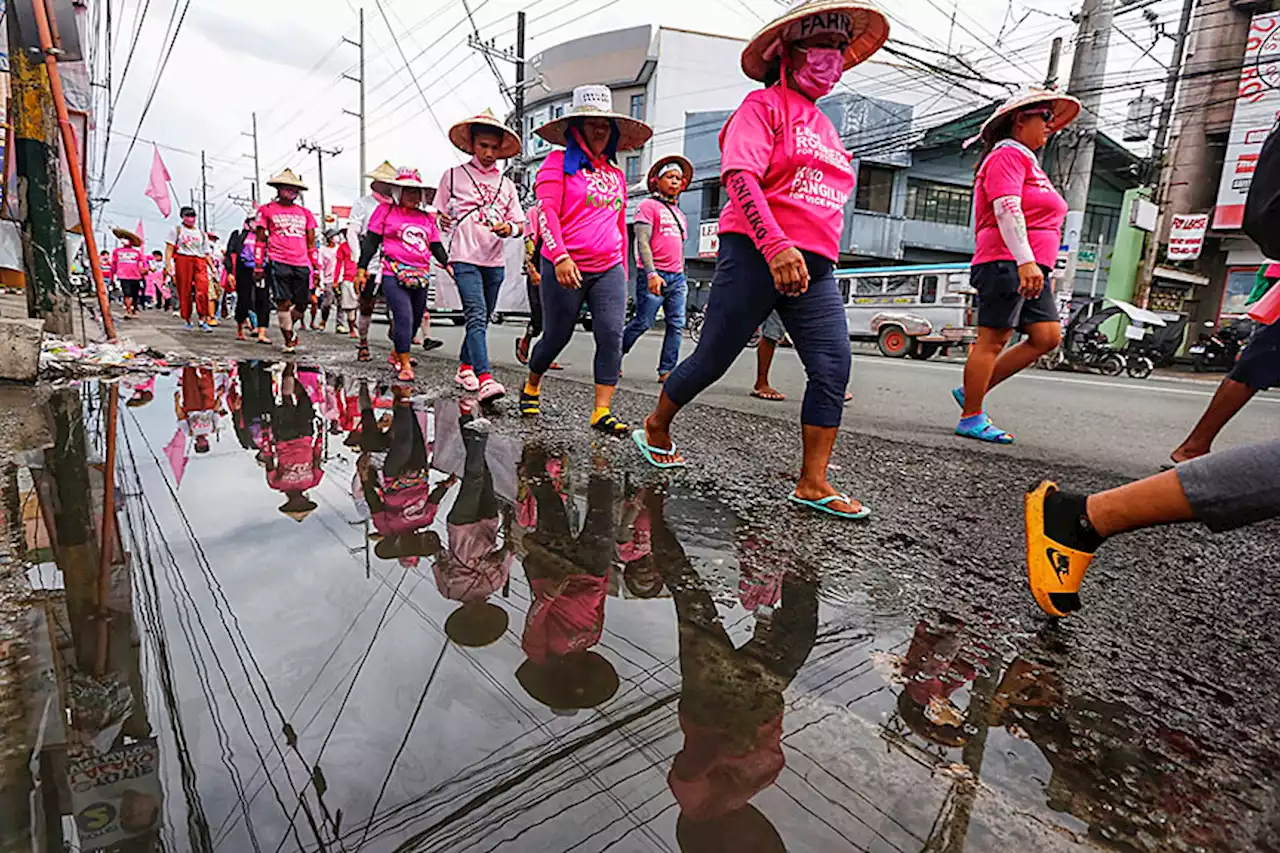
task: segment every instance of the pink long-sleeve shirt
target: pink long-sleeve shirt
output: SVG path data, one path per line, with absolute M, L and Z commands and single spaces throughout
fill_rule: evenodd
M 571 177 L 564 174 L 564 151 L 559 149 L 548 155 L 537 175 L 536 186 L 544 257 L 553 263 L 568 254 L 583 273 L 599 273 L 625 263 L 627 190 L 624 173 L 611 163 L 591 172 L 584 168 Z
M 442 175 L 433 204 L 453 221 L 452 228 L 444 231 L 444 238 L 451 261 L 486 267 L 502 267 L 505 263 L 503 239 L 493 233 L 492 226 L 504 223 L 512 223 L 517 237 L 526 218 L 512 181 L 505 177 L 496 166 L 485 170 L 474 156 L 469 163 L 451 168 Z

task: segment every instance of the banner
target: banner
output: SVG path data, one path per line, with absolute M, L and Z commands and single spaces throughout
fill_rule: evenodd
M 699 258 L 708 259 L 713 259 L 717 257 L 719 246 L 718 229 L 719 225 L 718 218 L 710 221 L 700 223 L 699 230 Z
M 72 763 L 67 770 L 72 809 L 78 831 L 81 849 L 87 851 L 101 849 L 150 832 L 160 826 L 163 813 L 163 797 L 159 776 L 159 749 L 155 738 L 141 741 L 108 753 Z
M 1209 222 L 1209 214 L 1184 214 L 1172 216 L 1167 255 L 1169 261 L 1189 261 L 1198 259 L 1202 253 L 1205 237 Z
M 1280 11 L 1254 15 L 1251 23 L 1243 63 L 1232 125 L 1230 132 L 1213 220 L 1213 229 L 1238 229 L 1242 227 L 1246 199 L 1261 148 L 1280 114 Z

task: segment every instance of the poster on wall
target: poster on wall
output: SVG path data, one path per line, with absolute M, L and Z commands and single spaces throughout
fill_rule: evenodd
M 139 741 L 108 753 L 73 762 L 67 769 L 73 815 L 79 832 L 80 849 L 87 851 L 101 849 L 150 832 L 159 827 L 163 811 L 163 797 L 159 776 L 159 749 L 156 739 Z
M 1213 229 L 1238 229 L 1242 227 L 1245 203 L 1261 148 L 1280 115 L 1280 12 L 1269 12 L 1253 16 L 1245 52 L 1233 119 L 1226 152 L 1213 220 Z
M 1209 221 L 1209 214 L 1183 214 L 1172 216 L 1167 255 L 1169 261 L 1190 261 L 1198 259 L 1202 252 Z

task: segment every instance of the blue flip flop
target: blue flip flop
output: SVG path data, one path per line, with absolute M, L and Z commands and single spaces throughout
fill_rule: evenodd
M 677 451 L 673 441 L 670 449 L 655 448 L 647 443 L 647 437 L 644 429 L 636 429 L 632 434 L 633 441 L 644 456 L 647 462 L 654 467 L 665 470 L 683 468 L 687 466 L 687 461 L 669 462 L 665 463 L 657 461 L 657 455 L 675 455 Z
M 793 492 L 787 500 L 797 505 L 843 519 L 850 520 L 863 520 L 869 518 L 872 514 L 872 509 L 864 505 L 860 511 L 856 513 L 841 512 L 832 508 L 831 504 L 836 502 L 853 503 L 851 499 L 842 494 L 832 495 L 816 501 L 804 500 Z
M 965 405 L 965 392 L 963 386 L 952 389 L 952 393 L 953 398 L 963 411 Z
M 996 427 L 989 417 L 984 417 L 980 423 L 967 430 L 958 424 L 955 431 L 958 436 L 983 442 L 1004 445 L 1010 445 L 1015 443 L 1015 436 Z

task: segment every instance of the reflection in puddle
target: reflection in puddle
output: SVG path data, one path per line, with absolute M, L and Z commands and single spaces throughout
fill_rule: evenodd
M 1210 782 L 1212 762 L 1193 737 L 1072 690 L 1070 650 L 1005 637 L 996 623 L 930 612 L 905 625 L 831 593 L 788 543 L 773 541 L 695 482 L 639 477 L 599 456 L 526 442 L 467 400 L 427 398 L 306 367 L 244 362 L 195 368 L 119 391 L 101 386 L 55 400 L 58 446 L 29 467 L 31 553 L 46 547 L 36 612 L 48 621 L 50 676 L 34 694 L 72 709 L 71 725 L 46 731 L 45 811 L 77 813 L 82 850 L 126 839 L 138 849 L 485 851 L 972 851 L 1105 849 L 1146 851 L 1250 849 L 1248 830 L 1269 801 L 1244 781 Z M 113 619 L 108 636 L 99 633 L 97 555 L 105 476 L 114 476 L 119 543 L 107 562 Z M 59 798 L 68 760 L 83 792 Z M 89 461 L 114 440 L 116 471 Z M 74 832 L 49 820 L 47 838 Z M 137 768 L 108 781 L 103 768 Z

